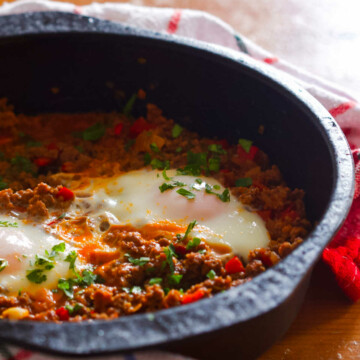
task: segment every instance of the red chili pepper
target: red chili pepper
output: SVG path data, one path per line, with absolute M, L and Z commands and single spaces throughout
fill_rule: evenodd
M 179 255 L 185 256 L 189 251 L 187 250 L 185 246 L 181 245 L 176 245 L 174 246 L 175 248 L 175 252 Z
M 56 196 L 58 197 L 62 197 L 64 201 L 72 200 L 75 196 L 73 192 L 69 189 L 65 187 L 62 187 L 59 191 Z
M 265 221 L 267 221 L 272 218 L 272 211 L 270 210 L 261 210 L 257 211 L 257 214 Z
M 36 158 L 33 160 L 34 164 L 38 166 L 39 167 L 43 167 L 49 165 L 53 160 L 51 158 L 43 157 L 39 157 L 41 158 Z
M 144 131 L 147 131 L 154 128 L 155 127 L 154 125 L 147 122 L 143 117 L 139 117 L 132 125 L 130 128 L 130 137 L 134 138 L 136 137 Z
M 53 142 L 49 144 L 45 147 L 49 150 L 59 150 L 58 145 L 57 147 L 56 143 Z
M 243 159 L 247 159 L 253 161 L 256 155 L 259 150 L 259 148 L 253 145 L 250 148 L 249 152 L 247 153 L 240 144 L 237 147 L 237 153 L 239 157 Z
M 228 274 L 232 274 L 246 271 L 242 263 L 238 257 L 236 256 L 233 257 L 233 258 L 228 261 L 225 265 L 225 270 L 226 270 Z
M 195 293 L 187 294 L 183 295 L 181 302 L 181 303 L 185 305 L 186 304 L 192 303 L 197 301 L 201 299 L 205 296 L 205 292 L 201 289 L 199 289 L 194 292 Z
M 124 125 L 121 123 L 117 124 L 114 128 L 114 134 L 118 136 L 119 135 L 121 134 L 122 130 Z
M 70 317 L 69 312 L 65 307 L 61 307 L 56 310 L 56 314 L 62 322 L 63 321 L 68 321 Z

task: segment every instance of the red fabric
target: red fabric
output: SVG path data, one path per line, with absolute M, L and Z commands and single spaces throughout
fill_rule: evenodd
M 179 9 L 175 9 L 175 10 L 169 22 L 168 26 L 167 31 L 169 34 L 173 34 L 177 31 L 181 17 L 182 11 Z
M 324 251 L 322 258 L 330 267 L 334 273 L 338 283 L 348 297 L 354 301 L 360 300 L 360 195 L 360 164 L 359 157 L 360 153 L 359 149 L 354 149 L 354 145 L 350 144 L 352 151 L 355 164 L 355 179 L 356 179 L 354 200 L 347 218 L 343 226 L 329 245 Z M 328 111 L 334 116 L 342 114 L 353 107 L 352 103 L 346 103 Z M 346 136 L 350 135 L 352 128 L 343 129 Z

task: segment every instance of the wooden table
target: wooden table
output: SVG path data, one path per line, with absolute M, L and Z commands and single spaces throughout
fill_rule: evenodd
M 302 0 L 258 0 L 254 1 L 242 0 L 133 0 L 128 2 L 139 5 L 160 6 L 205 10 L 225 20 L 241 33 L 278 56 L 351 90 L 354 95 L 360 98 L 360 29 L 359 20 L 360 2 L 356 0 Z M 315 270 L 305 302 L 296 320 L 284 338 L 277 343 L 259 359 L 263 360 L 298 359 L 304 360 L 311 359 L 327 360 L 360 359 L 360 303 L 354 304 L 347 300 L 337 286 L 331 273 L 324 264 L 320 263 Z M 72 0 L 79 5 L 89 4 L 90 0 Z

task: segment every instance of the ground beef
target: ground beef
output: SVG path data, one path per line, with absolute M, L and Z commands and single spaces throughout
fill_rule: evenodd
M 185 168 L 189 161 L 189 153 L 205 153 L 209 162 L 211 157 L 220 167 L 216 170 L 205 169 L 245 205 L 249 210 L 257 212 L 264 220 L 271 239 L 268 248 L 251 251 L 246 259 L 237 259 L 240 265 L 238 272 L 232 272 L 227 269 L 228 257 L 218 257 L 204 241 L 189 249 L 189 238 L 181 240 L 161 234 L 152 238 L 139 230 L 126 226 L 104 224 L 103 242 L 113 251 L 93 250 L 86 257 L 94 266 L 92 272 L 76 274 L 70 285 L 71 297 L 58 289 L 51 291 L 45 290 L 35 296 L 24 293 L 14 296 L 0 295 L 0 315 L 6 316 L 7 309 L 23 308 L 28 312 L 27 319 L 43 321 L 79 321 L 89 319 L 111 319 L 124 315 L 152 311 L 197 301 L 245 283 L 275 264 L 301 243 L 312 228 L 306 217 L 302 190 L 287 187 L 277 166 L 271 165 L 267 155 L 253 145 L 247 150 L 238 145 L 230 146 L 225 140 L 201 138 L 195 133 L 184 129 L 175 137 L 173 133 L 175 123 L 170 119 L 166 119 L 155 105 L 148 104 L 146 118 L 135 118 L 119 113 L 56 114 L 44 114 L 36 116 L 16 115 L 3 98 L 0 102 L 0 190 L 0 212 L 16 212 L 34 219 L 44 219 L 55 213 L 59 215 L 70 206 L 72 200 L 60 196 L 66 178 L 99 177 L 109 177 L 119 173 L 142 168 L 155 160 L 172 168 Z M 88 226 L 85 216 L 69 227 Z M 238 179 L 251 179 L 247 185 L 237 186 Z M 137 101 L 144 101 L 145 94 L 141 92 Z

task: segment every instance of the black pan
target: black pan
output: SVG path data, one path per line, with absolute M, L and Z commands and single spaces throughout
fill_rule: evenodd
M 106 82 L 111 82 L 129 96 L 141 87 L 148 92 L 148 99 L 164 110 L 165 115 L 205 136 L 218 136 L 235 143 L 239 137 L 253 139 L 258 146 L 270 155 L 271 161 L 279 166 L 288 184 L 305 190 L 308 216 L 317 225 L 304 243 L 277 265 L 246 284 L 197 303 L 148 314 L 134 315 L 107 322 L 57 323 L 18 322 L 0 321 L 0 340 L 55 353 L 85 355 L 127 351 L 154 347 L 185 353 L 190 347 L 192 356 L 211 359 L 222 350 L 225 359 L 231 356 L 237 359 L 255 358 L 284 334 L 295 317 L 302 303 L 313 267 L 325 246 L 334 235 L 345 218 L 351 203 L 354 185 L 353 162 L 346 139 L 332 117 L 318 102 L 299 86 L 285 76 L 236 52 L 196 41 L 186 40 L 76 15 L 59 13 L 40 13 L 0 17 L 0 97 L 6 96 L 19 112 L 30 114 L 42 112 L 73 112 L 122 110 L 123 103 L 116 98 Z M 56 95 L 50 89 L 55 87 L 61 89 Z M 264 134 L 260 135 L 257 128 L 264 126 Z M 135 110 L 139 115 L 145 110 L 140 107 Z M 146 58 L 146 63 L 142 65 L 138 58 Z

